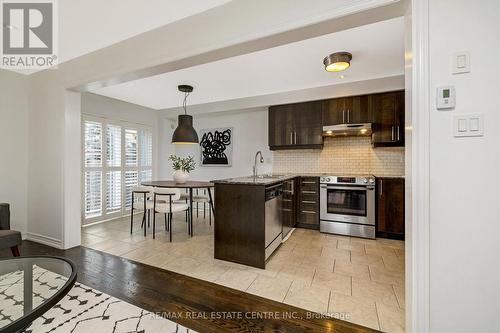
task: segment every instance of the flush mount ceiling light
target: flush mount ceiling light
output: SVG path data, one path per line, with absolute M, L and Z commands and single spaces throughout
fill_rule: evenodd
M 178 115 L 178 125 L 173 134 L 172 139 L 172 144 L 198 144 L 199 142 L 198 136 L 193 126 L 193 117 L 187 114 L 186 104 L 187 98 L 192 91 L 193 91 L 193 87 L 188 85 L 179 85 L 177 89 L 185 94 L 183 104 L 184 114 Z
M 350 61 L 352 60 L 352 54 L 348 52 L 336 52 L 324 58 L 323 62 L 325 66 L 325 70 L 329 72 L 337 72 L 346 70 L 350 65 Z

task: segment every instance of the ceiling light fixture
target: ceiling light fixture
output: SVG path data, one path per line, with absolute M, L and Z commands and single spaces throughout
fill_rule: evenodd
M 325 70 L 329 72 L 338 72 L 346 70 L 350 65 L 350 61 L 352 60 L 352 54 L 348 52 L 336 52 L 324 58 L 323 62 L 325 67 Z
M 193 90 L 193 87 L 189 85 L 179 85 L 178 90 L 184 93 L 184 99 L 183 104 L 184 114 L 178 115 L 178 125 L 173 134 L 172 139 L 172 144 L 198 144 L 199 142 L 198 136 L 193 126 L 193 117 L 187 114 L 186 102 L 189 95 Z

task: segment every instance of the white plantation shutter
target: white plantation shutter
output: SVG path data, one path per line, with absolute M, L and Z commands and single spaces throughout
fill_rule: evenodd
M 125 171 L 125 208 L 130 210 L 131 206 L 131 199 L 132 188 L 138 185 L 138 171 Z
M 84 125 L 84 133 L 85 137 L 84 144 L 84 161 L 86 167 L 100 167 L 102 164 L 102 126 L 100 123 L 91 121 L 86 121 Z
M 106 193 L 106 213 L 111 213 L 116 212 L 122 209 L 121 201 L 122 203 L 121 178 L 121 173 L 122 175 L 121 169 L 117 171 L 110 171 L 106 173 L 106 180 L 107 184 Z
M 84 179 L 85 183 L 84 188 L 84 198 L 85 202 L 84 206 L 85 212 L 85 218 L 89 218 L 101 215 L 102 212 L 101 207 L 101 196 L 102 198 L 101 189 L 101 171 L 89 171 L 84 173 Z
M 140 150 L 141 154 L 140 163 L 141 161 L 141 166 L 146 167 L 151 167 L 152 165 L 152 140 L 153 142 L 152 136 L 152 132 L 148 130 L 143 130 L 141 131 L 140 140 L 140 144 L 141 148 Z
M 121 128 L 120 126 L 108 124 L 107 127 L 106 141 L 107 163 L 107 167 L 121 167 Z
M 125 129 L 125 166 L 137 166 L 137 150 L 138 152 L 137 145 L 137 130 L 131 129 Z
M 141 173 L 141 182 L 150 181 L 152 180 L 152 170 L 150 169 L 146 170 L 142 170 Z
M 142 182 L 152 180 L 153 176 L 152 168 L 153 162 L 153 137 L 151 129 L 141 126 L 89 116 L 84 118 L 82 125 L 83 136 L 82 143 L 83 159 L 84 159 L 82 176 L 83 188 L 83 216 L 86 223 L 126 215 L 131 207 L 131 194 L 132 188 Z

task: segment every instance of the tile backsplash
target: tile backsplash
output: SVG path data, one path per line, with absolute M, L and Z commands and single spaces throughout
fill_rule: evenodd
M 378 148 L 371 147 L 371 137 L 348 137 L 344 138 L 325 138 L 323 150 L 287 150 L 275 151 L 273 155 L 273 173 L 315 173 L 342 174 L 372 174 L 376 176 L 404 176 L 404 147 Z

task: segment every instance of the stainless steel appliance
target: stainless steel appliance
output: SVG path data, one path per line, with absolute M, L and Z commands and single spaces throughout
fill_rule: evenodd
M 329 126 L 323 126 L 323 136 L 332 137 L 358 136 L 371 136 L 372 132 L 372 123 L 361 123 L 357 124 L 341 124 Z
M 320 232 L 353 236 L 367 238 L 375 238 L 375 177 L 371 176 L 324 176 L 320 178 Z
M 285 239 L 289 234 L 295 226 L 296 221 L 296 217 L 295 213 L 296 209 L 295 198 L 295 179 L 290 179 L 283 182 L 282 210 L 283 225 L 282 234 L 282 238 Z
M 266 187 L 265 194 L 265 259 L 267 260 L 270 255 L 278 248 L 282 240 L 282 202 L 283 184 L 279 184 Z

